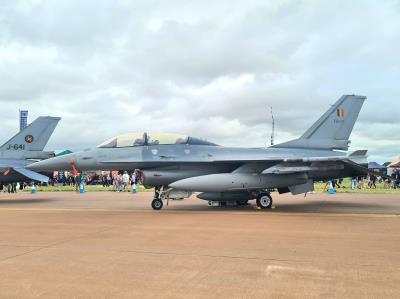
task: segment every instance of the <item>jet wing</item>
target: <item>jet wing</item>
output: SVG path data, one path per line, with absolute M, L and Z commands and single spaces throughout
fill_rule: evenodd
M 366 168 L 359 164 L 367 163 L 367 150 L 358 150 L 349 155 L 333 156 L 329 156 L 323 157 L 319 156 L 313 157 L 301 157 L 277 158 L 272 161 L 271 160 L 257 161 L 247 161 L 234 171 L 236 173 L 251 173 L 274 174 L 288 174 L 318 171 L 323 171 L 342 170 L 347 165 L 353 166 L 353 170 L 358 165 L 357 169 L 363 173 L 368 173 Z
M 25 176 L 35 181 L 46 183 L 50 180 L 49 179 L 48 177 L 33 171 L 29 170 L 25 168 L 19 167 L 13 167 L 15 168 L 10 168 L 17 172 L 24 176 Z
M 324 171 L 339 170 L 344 169 L 344 165 L 341 163 L 329 163 L 331 164 L 320 162 L 316 162 L 308 165 L 296 163 L 280 163 L 276 165 L 270 167 L 262 171 L 262 174 L 288 174 L 304 172 L 317 171 Z
M 339 170 L 344 168 L 344 166 L 348 166 L 353 169 L 361 173 L 366 174 L 372 174 L 387 179 L 393 179 L 387 175 L 382 173 L 378 173 L 363 166 L 355 162 L 350 159 L 341 157 L 341 159 L 325 159 L 327 160 L 320 159 L 312 160 L 312 163 L 298 163 L 301 161 L 292 162 L 285 162 L 279 163 L 268 168 L 262 171 L 262 174 L 286 174 L 306 172 L 313 171 L 324 171 Z M 300 162 L 311 162 L 310 159 L 305 159 Z
M 232 172 L 237 173 L 251 173 L 274 174 L 285 174 L 305 172 L 314 171 L 324 171 L 335 170 L 344 168 L 343 161 L 347 160 L 346 156 L 341 156 L 339 157 L 318 157 L 298 158 L 280 159 L 276 159 L 272 161 L 253 161 L 245 163 Z

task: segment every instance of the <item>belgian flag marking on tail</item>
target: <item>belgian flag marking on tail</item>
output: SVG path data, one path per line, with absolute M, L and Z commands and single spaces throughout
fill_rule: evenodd
M 337 115 L 338 117 L 343 119 L 345 116 L 345 110 L 342 108 L 338 108 L 337 111 Z

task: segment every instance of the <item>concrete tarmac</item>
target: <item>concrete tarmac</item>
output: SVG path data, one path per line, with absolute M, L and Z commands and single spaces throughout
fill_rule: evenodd
M 137 194 L 102 192 L 81 194 L 53 192 L 33 194 L 21 193 L 13 195 L 0 193 L 0 298 L 307 298 L 400 298 L 400 195 L 338 194 L 334 196 L 311 194 L 307 196 L 274 195 L 276 208 L 268 211 L 255 209 L 254 202 L 244 207 L 208 207 L 207 202 L 196 199 L 171 202 L 160 211 L 153 211 L 150 206 L 152 193 Z

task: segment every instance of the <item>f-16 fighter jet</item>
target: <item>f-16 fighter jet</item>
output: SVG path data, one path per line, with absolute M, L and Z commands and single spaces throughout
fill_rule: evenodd
M 266 148 L 243 148 L 225 147 L 193 137 L 173 134 L 143 133 L 131 133 L 114 137 L 101 144 L 96 148 L 46 160 L 30 165 L 30 169 L 40 171 L 63 170 L 77 169 L 82 170 L 140 170 L 145 185 L 156 187 L 152 208 L 157 209 L 163 208 L 163 200 L 189 197 L 194 192 L 199 192 L 198 197 L 205 200 L 225 202 L 234 201 L 240 204 L 245 204 L 254 198 L 260 208 L 270 208 L 272 204 L 271 190 L 275 189 L 280 193 L 290 192 L 294 195 L 314 191 L 314 182 L 359 175 L 368 173 L 366 151 L 347 152 L 350 143 L 349 138 L 366 96 L 344 95 L 303 134 L 300 138 Z
M 26 168 L 26 166 L 38 160 L 54 157 L 54 152 L 44 151 L 43 150 L 57 125 L 60 119 L 56 117 L 39 117 L 27 127 L 18 133 L 3 145 L 0 148 L 0 184 L 27 181 L 31 181 L 48 182 L 49 178 L 44 175 L 35 172 Z

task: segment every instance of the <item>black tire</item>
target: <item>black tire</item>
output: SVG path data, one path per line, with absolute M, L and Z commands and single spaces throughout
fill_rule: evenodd
M 242 200 L 238 200 L 236 201 L 237 205 L 242 206 L 244 206 L 248 204 L 248 200 L 246 199 L 240 199 Z
M 268 193 L 261 193 L 261 194 L 257 196 L 256 202 L 258 207 L 264 209 L 268 209 L 272 207 L 272 205 L 273 201 L 271 195 Z
M 159 210 L 162 209 L 163 205 L 163 201 L 159 199 L 154 199 L 151 204 L 153 209 L 155 210 Z

